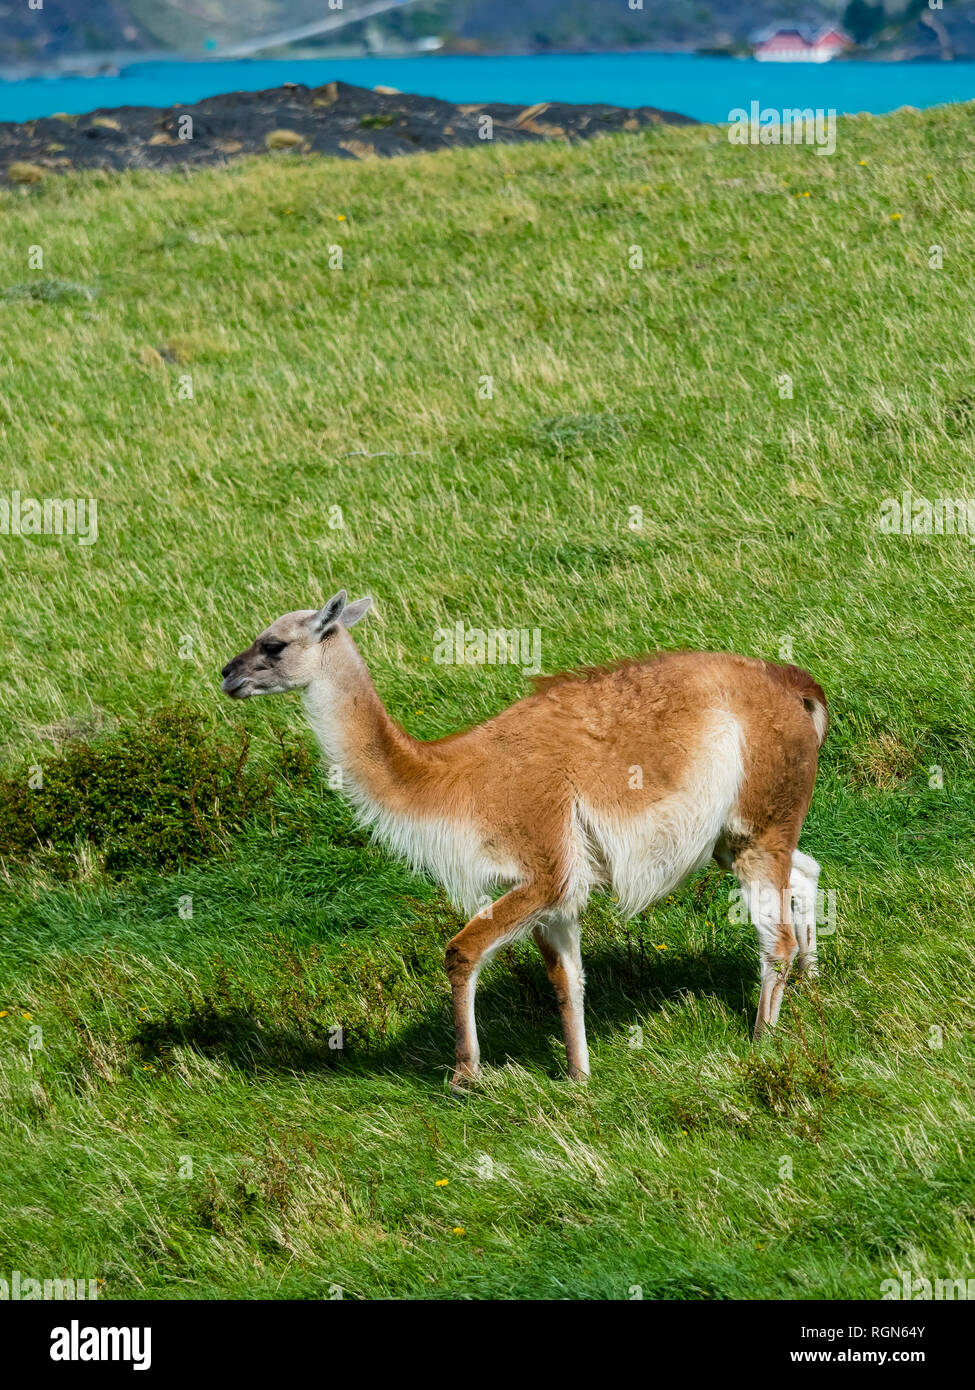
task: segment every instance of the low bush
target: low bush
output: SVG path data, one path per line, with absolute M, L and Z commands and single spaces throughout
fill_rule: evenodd
M 204 859 L 225 849 L 232 835 L 265 807 L 273 786 L 271 770 L 256 770 L 250 759 L 250 735 L 243 731 L 236 739 L 214 728 L 208 719 L 188 705 L 175 703 L 92 742 L 76 738 L 39 764 L 25 765 L 0 775 L 0 859 L 37 864 L 63 879 L 76 877 L 87 858 L 112 875 L 140 869 L 172 870 Z M 310 780 L 314 758 L 304 746 L 289 745 L 282 737 L 278 773 L 291 784 Z

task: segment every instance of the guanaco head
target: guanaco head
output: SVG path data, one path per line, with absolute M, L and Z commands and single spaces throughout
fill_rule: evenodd
M 340 628 L 349 628 L 363 616 L 372 604 L 368 596 L 348 604 L 346 591 L 340 591 L 320 609 L 291 612 L 277 619 L 257 637 L 249 648 L 233 658 L 222 670 L 222 691 L 233 698 L 242 699 L 256 695 L 278 693 L 303 688 L 323 673 L 328 661 L 330 644 L 334 642 Z

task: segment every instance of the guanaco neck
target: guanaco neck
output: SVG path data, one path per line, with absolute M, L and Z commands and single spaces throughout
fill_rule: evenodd
M 323 672 L 303 690 L 306 715 L 328 764 L 341 768 L 344 788 L 357 799 L 395 811 L 416 811 L 420 795 L 434 790 L 431 785 L 434 759 L 426 745 L 408 735 L 388 714 L 374 686 L 368 670 L 350 635 L 341 628 L 331 639 L 328 660 Z

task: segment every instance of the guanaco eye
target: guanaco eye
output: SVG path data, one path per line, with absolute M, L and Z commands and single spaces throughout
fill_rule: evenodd
M 288 644 L 282 641 L 269 639 L 262 642 L 261 647 L 263 653 L 270 657 L 278 657 Z

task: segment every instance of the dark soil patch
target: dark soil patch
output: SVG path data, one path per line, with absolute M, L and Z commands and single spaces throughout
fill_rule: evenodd
M 101 109 L 81 115 L 44 118 L 22 124 L 0 123 L 0 166 L 5 182 L 38 182 L 44 175 L 38 171 L 61 172 L 81 168 L 132 169 L 223 164 L 238 156 L 260 153 L 280 158 L 311 152 L 353 159 L 394 156 L 451 147 L 484 145 L 485 117 L 491 117 L 493 142 L 508 144 L 557 139 L 575 141 L 614 131 L 636 131 L 658 124 L 697 124 L 691 118 L 650 107 L 627 109 L 612 106 L 542 103 L 527 107 L 496 103 L 457 106 L 437 98 L 365 89 L 333 81 L 316 89 L 296 84 L 254 93 L 234 92 L 184 106 Z M 29 178 L 23 170 L 10 172 L 12 163 L 36 168 Z

